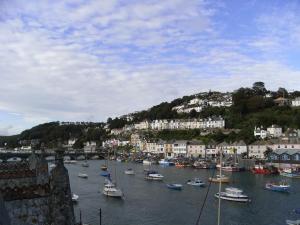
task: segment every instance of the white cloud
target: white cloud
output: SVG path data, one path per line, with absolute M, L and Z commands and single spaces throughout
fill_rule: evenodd
M 83 120 L 104 120 L 109 117 L 147 108 L 152 105 L 184 95 L 210 89 L 231 90 L 258 80 L 263 80 L 273 88 L 285 84 L 289 88 L 296 88 L 295 84 L 300 81 L 299 71 L 291 69 L 276 57 L 265 58 L 257 55 L 257 51 L 262 51 L 267 55 L 271 55 L 281 41 L 282 35 L 277 33 L 272 37 L 263 32 L 254 35 L 246 40 L 226 39 L 217 28 L 214 17 L 218 12 L 217 7 L 204 1 L 167 0 L 163 1 L 155 0 L 145 2 L 137 1 L 79 1 L 39 1 L 35 2 L 7 1 L 3 3 L 0 21 L 0 71 L 1 81 L 0 92 L 5 94 L 0 96 L 0 110 L 21 114 L 23 125 L 14 127 L 21 129 L 29 124 L 37 124 L 45 121 L 58 120 L 70 121 Z M 12 128 L 3 127 L 3 133 L 15 133 L 17 128 Z M 260 19 L 258 25 L 266 24 L 268 19 Z M 295 21 L 288 26 L 292 27 L 297 22 Z M 291 80 L 285 83 L 287 77 Z

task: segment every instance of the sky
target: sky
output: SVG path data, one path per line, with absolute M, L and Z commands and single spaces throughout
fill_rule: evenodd
M 169 101 L 182 96 L 210 90 L 231 91 L 243 86 L 251 86 L 254 81 L 263 81 L 268 89 L 277 90 L 279 86 L 292 90 L 299 90 L 300 78 L 300 0 L 166 0 L 50 0 L 0 0 L 0 135 L 12 135 L 41 123 L 52 121 L 106 121 L 108 117 L 114 117 L 140 110 L 146 109 L 163 101 Z

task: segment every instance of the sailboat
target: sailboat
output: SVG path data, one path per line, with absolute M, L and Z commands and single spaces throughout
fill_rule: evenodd
M 107 180 L 106 178 L 106 184 L 105 184 L 102 192 L 105 196 L 109 197 L 122 198 L 124 195 L 121 189 L 119 188 L 118 188 L 116 180 L 117 179 L 116 172 L 116 166 L 114 167 L 115 177 L 115 182 L 112 181 L 109 173 L 108 178 Z M 108 171 L 104 171 L 102 172 L 106 172 Z M 115 155 L 115 150 L 114 153 Z

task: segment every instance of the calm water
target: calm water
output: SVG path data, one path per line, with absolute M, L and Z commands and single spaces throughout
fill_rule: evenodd
M 90 168 L 83 168 L 79 162 L 77 165 L 67 165 L 69 172 L 72 191 L 80 196 L 79 202 L 75 207 L 76 218 L 79 218 L 79 210 L 82 211 L 83 222 L 93 225 L 99 225 L 99 208 L 102 208 L 102 224 L 107 225 L 195 225 L 200 208 L 204 200 L 207 188 L 202 188 L 185 185 L 182 191 L 171 190 L 166 188 L 165 183 L 184 183 L 189 179 L 199 177 L 206 181 L 213 172 L 212 170 L 195 170 L 190 168 L 180 169 L 182 168 L 153 166 L 150 168 L 158 171 L 165 176 L 164 182 L 150 181 L 144 180 L 143 169 L 147 167 L 140 164 L 113 162 L 109 162 L 109 169 L 115 165 L 118 185 L 122 188 L 125 195 L 125 200 L 115 199 L 106 197 L 99 192 L 103 188 L 104 178 L 100 176 L 100 167 L 105 161 L 89 161 Z M 252 202 L 248 204 L 232 202 L 222 201 L 221 225 L 284 225 L 286 219 L 296 219 L 290 212 L 295 208 L 300 207 L 300 180 L 285 178 L 292 186 L 292 190 L 290 194 L 279 193 L 263 190 L 265 182 L 272 180 L 280 180 L 284 178 L 277 176 L 270 176 L 254 175 L 248 172 L 230 174 L 234 182 L 230 185 L 243 189 L 245 193 L 251 197 Z M 213 225 L 217 224 L 217 210 L 218 200 L 213 196 L 218 190 L 218 184 L 212 184 L 206 204 L 199 224 L 208 225 Z M 128 168 L 133 168 L 136 173 L 134 176 L 124 175 L 124 170 Z M 77 178 L 78 172 L 83 172 L 89 175 L 88 179 Z M 113 178 L 115 178 L 114 171 L 112 171 Z

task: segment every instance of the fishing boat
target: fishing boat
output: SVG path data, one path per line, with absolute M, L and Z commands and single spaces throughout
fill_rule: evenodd
M 289 225 L 300 225 L 300 220 L 286 220 L 286 224 Z
M 224 183 L 228 183 L 230 182 L 229 177 L 228 177 L 224 175 L 218 175 L 215 177 L 211 177 L 210 176 L 209 181 L 216 183 L 221 183 L 219 182 Z
M 289 168 L 285 168 L 285 169 L 279 171 L 280 175 L 283 176 L 293 178 L 300 178 L 300 170 L 298 169 Z
M 164 177 L 164 176 L 158 173 L 148 173 L 145 175 L 145 179 L 148 180 L 162 181 Z
M 127 175 L 134 175 L 135 173 L 133 169 L 131 168 L 128 169 L 123 172 Z
M 117 186 L 113 183 L 110 181 L 108 181 L 104 186 L 103 192 L 102 192 L 105 196 L 110 197 L 120 198 L 123 197 L 123 193 L 121 189 L 117 188 Z
M 215 194 L 215 197 L 218 198 L 229 201 L 242 202 L 249 202 L 251 201 L 247 195 L 243 194 L 243 191 L 240 189 L 232 187 L 225 189 L 225 192 L 219 192 Z
M 72 196 L 72 201 L 73 203 L 77 203 L 79 198 L 79 196 L 73 193 Z
M 193 180 L 188 180 L 187 183 L 188 185 L 195 186 L 204 187 L 205 185 L 205 184 L 202 180 L 198 178 L 194 178 Z
M 79 172 L 78 177 L 82 178 L 86 178 L 84 179 L 88 178 L 88 175 L 84 173 L 80 173 Z
M 182 190 L 183 185 L 182 184 L 178 184 L 174 183 L 176 184 L 169 184 L 165 185 L 167 186 L 167 188 L 174 190 Z
M 266 183 L 265 188 L 266 189 L 271 191 L 284 192 L 289 192 L 290 186 L 290 185 L 283 183 L 275 184 L 277 183 Z

